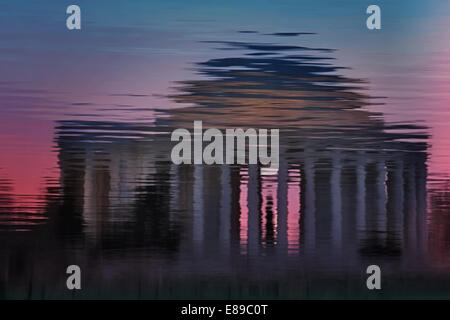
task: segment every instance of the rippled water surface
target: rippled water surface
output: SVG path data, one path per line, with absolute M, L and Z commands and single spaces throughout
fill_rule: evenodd
M 127 1 L 82 3 L 83 30 L 69 32 L 65 27 L 65 8 L 57 1 L 21 1 L 0 1 L 0 298 L 367 298 L 450 297 L 450 67 L 449 4 L 445 1 L 378 1 L 382 9 L 382 31 L 367 31 L 364 1 L 312 1 L 186 2 Z M 280 130 L 280 165 L 276 171 L 254 165 L 174 165 L 170 159 L 170 133 L 177 128 L 192 129 L 194 120 L 202 120 L 204 128 L 263 128 Z M 82 267 L 83 289 L 74 293 L 66 289 L 66 266 L 74 264 Z M 373 263 L 382 269 L 382 291 L 366 290 L 366 268 Z

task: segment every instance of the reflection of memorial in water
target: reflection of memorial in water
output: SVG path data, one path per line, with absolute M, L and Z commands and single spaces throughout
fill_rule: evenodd
M 305 55 L 265 54 L 264 52 L 285 51 L 286 47 L 237 43 L 226 44 L 258 51 L 259 55 L 250 54 L 245 57 L 216 59 L 199 64 L 199 71 L 206 76 L 206 80 L 181 82 L 180 93 L 172 97 L 179 103 L 190 103 L 192 107 L 171 110 L 164 124 L 174 128 L 190 128 L 194 120 L 202 119 L 204 128 L 280 128 L 280 169 L 275 173 L 253 165 L 246 167 L 224 166 L 210 167 L 202 166 L 190 167 L 194 177 L 193 183 L 175 187 L 181 193 L 194 194 L 194 204 L 201 198 L 205 201 L 193 210 L 193 215 L 202 224 L 194 229 L 194 239 L 200 239 L 197 250 L 210 252 L 211 247 L 219 246 L 233 252 L 229 245 L 239 245 L 240 254 L 269 255 L 275 252 L 280 257 L 299 253 L 314 260 L 313 265 L 330 263 L 329 257 L 340 257 L 343 264 L 358 264 L 360 257 L 388 257 L 403 256 L 406 265 L 413 260 L 423 257 L 426 247 L 425 142 L 406 142 L 410 139 L 426 139 L 418 131 L 418 127 L 398 124 L 388 125 L 383 122 L 380 115 L 363 109 L 370 98 L 362 93 L 361 80 L 346 78 L 337 74 L 338 69 L 326 63 L 327 59 Z M 206 232 L 220 226 L 212 239 Z M 185 168 L 176 168 L 172 170 L 189 170 Z
M 56 230 L 66 227 L 86 238 L 91 246 L 100 249 L 118 249 L 123 255 L 132 254 L 132 248 L 152 248 L 162 256 L 168 255 L 172 272 L 199 274 L 246 274 L 250 277 L 265 274 L 275 277 L 279 269 L 292 270 L 303 268 L 312 272 L 323 267 L 330 271 L 350 268 L 360 273 L 361 259 L 377 257 L 382 262 L 401 257 L 403 267 L 409 267 L 424 256 L 426 245 L 425 212 L 426 144 L 406 141 L 411 138 L 423 139 L 414 126 L 384 124 L 380 115 L 363 109 L 371 98 L 363 94 L 362 81 L 338 75 L 338 69 L 327 63 L 328 59 L 319 57 L 323 50 L 313 51 L 317 56 L 284 53 L 297 48 L 252 45 L 247 48 L 260 54 L 236 58 L 215 59 L 199 64 L 199 70 L 207 79 L 181 82 L 180 94 L 172 96 L 174 101 L 191 106 L 166 111 L 157 121 L 156 129 L 132 124 L 82 121 L 62 122 L 58 130 L 64 215 L 56 218 Z M 280 167 L 276 172 L 254 165 L 247 166 L 229 165 L 173 165 L 170 161 L 169 133 L 175 128 L 191 128 L 194 120 L 203 120 L 203 128 L 280 128 Z M 246 44 L 230 43 L 242 49 Z M 240 257 L 249 257 L 243 266 Z

